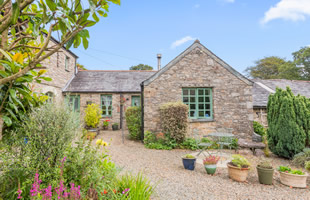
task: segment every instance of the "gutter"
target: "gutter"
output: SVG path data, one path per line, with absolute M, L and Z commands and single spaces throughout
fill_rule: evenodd
M 140 142 L 145 143 L 143 142 L 144 140 L 144 82 L 143 82 L 140 84 L 141 88 L 141 139 L 142 141 Z

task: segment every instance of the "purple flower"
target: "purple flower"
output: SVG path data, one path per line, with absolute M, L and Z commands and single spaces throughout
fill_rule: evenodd
M 65 162 L 67 157 L 64 157 L 62 161 L 62 163 Z
M 18 195 L 17 199 L 22 199 L 22 198 L 21 194 L 22 192 L 19 188 L 17 191 Z
M 37 196 L 39 192 L 40 193 L 41 193 L 39 187 L 40 189 L 40 183 L 43 181 L 39 180 L 39 174 L 37 173 L 35 174 L 34 183 L 32 185 L 32 189 L 30 190 L 31 196 Z

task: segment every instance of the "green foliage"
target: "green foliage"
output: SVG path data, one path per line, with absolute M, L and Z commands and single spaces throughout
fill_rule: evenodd
M 232 154 L 232 158 L 233 158 L 231 162 L 233 165 L 238 167 L 239 168 L 248 168 L 250 165 L 249 161 L 244 157 L 238 154 L 234 154 L 233 156 Z
M 306 161 L 305 164 L 305 168 L 309 173 L 310 171 L 310 161 Z
M 93 104 L 87 105 L 87 109 L 86 107 L 85 112 L 84 120 L 86 124 L 88 127 L 97 128 L 97 127 L 99 124 L 101 116 L 101 111 L 99 107 L 99 105 L 95 104 L 91 103 Z
M 302 78 L 306 80 L 310 80 L 310 48 L 308 47 L 303 47 L 298 51 L 294 52 L 292 55 L 293 55 L 295 64 L 302 68 L 300 71 Z
M 263 125 L 262 125 L 258 122 L 257 121 L 253 121 L 253 125 L 254 131 L 255 133 L 261 135 L 262 136 L 266 134 L 266 131 Z
M 171 103 L 167 103 L 160 106 L 160 110 L 161 124 L 164 132 L 168 134 L 171 138 L 175 139 L 177 143 L 181 143 L 184 141 L 186 134 L 188 122 L 188 106 L 181 102 L 169 102 Z
M 160 133 L 163 135 L 160 137 L 155 137 L 157 136 L 153 133 L 149 131 L 146 131 L 145 134 L 144 139 L 144 143 L 145 147 L 149 148 L 150 149 L 166 150 L 170 150 L 175 148 L 177 145 L 176 141 L 168 136 L 164 134 Z
M 54 186 L 58 183 L 59 175 L 59 163 L 65 155 L 66 149 L 70 146 L 72 141 L 79 131 L 79 116 L 67 110 L 65 106 L 47 104 L 34 110 L 24 122 L 19 129 L 11 134 L 9 145 L 4 144 L 0 157 L 2 170 L 0 177 L 0 182 L 3 183 L 0 189 L 1 196 L 5 199 L 16 199 L 15 193 L 17 190 L 17 186 L 18 182 L 22 183 L 23 190 L 26 194 L 29 193 L 30 184 L 37 170 L 40 175 L 41 179 L 44 180 L 43 185 L 48 183 Z
M 147 178 L 143 177 L 142 173 L 138 173 L 137 175 L 127 174 L 122 176 L 118 179 L 117 184 L 119 188 L 119 191 L 126 191 L 126 189 L 129 189 L 127 199 L 138 200 L 147 200 L 151 199 L 151 195 L 155 192 L 155 188 Z
M 185 154 L 187 155 L 183 156 L 183 158 L 190 159 L 196 159 L 196 157 L 190 154 Z
M 279 57 L 273 56 L 269 57 L 266 57 L 255 62 L 255 66 L 249 67 L 245 70 L 245 71 L 249 77 L 255 78 L 266 79 L 282 79 L 297 80 L 302 79 L 299 68 L 292 62 Z
M 197 150 L 198 148 L 198 146 L 196 140 L 193 138 L 186 138 L 183 142 L 178 145 L 179 148 L 184 149 Z
M 238 139 L 239 138 L 234 138 L 233 137 L 232 142 L 229 147 L 232 149 L 238 150 L 237 149 L 239 148 Z
M 261 168 L 272 169 L 273 167 L 270 161 L 266 160 L 262 160 L 262 162 L 261 160 L 257 166 Z
M 292 174 L 300 175 L 304 175 L 305 173 L 300 170 L 292 170 L 290 167 L 286 166 L 279 166 L 278 169 L 278 171 Z
M 294 96 L 290 88 L 284 90 L 277 88 L 276 93 L 269 96 L 269 99 L 267 107 L 268 113 L 267 117 L 269 126 L 267 134 L 268 140 L 268 145 L 271 151 L 277 155 L 288 158 L 292 158 L 296 154 L 302 151 L 305 147 L 306 143 L 306 139 L 309 138 L 309 129 L 310 120 L 309 115 L 309 111 L 305 103 L 307 101 L 304 97 L 298 96 Z
M 131 65 L 130 70 L 153 70 L 153 67 L 152 67 L 148 65 L 142 64 L 138 64 L 140 65 L 132 66 Z
M 293 157 L 293 164 L 299 167 L 304 167 L 305 162 L 310 161 L 310 150 L 309 148 L 305 148 L 303 151 L 297 154 Z
M 141 107 L 139 107 L 133 106 L 135 107 L 131 107 L 127 108 L 126 113 L 125 111 L 126 122 L 128 129 L 130 138 L 136 140 L 142 139 L 141 138 Z
M 79 70 L 87 70 L 84 65 L 78 63 L 76 64 Z

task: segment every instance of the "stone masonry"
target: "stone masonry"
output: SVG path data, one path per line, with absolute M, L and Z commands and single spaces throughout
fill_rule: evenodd
M 203 135 L 220 130 L 232 128 L 235 135 L 240 138 L 251 138 L 253 130 L 252 124 L 253 120 L 252 85 L 241 78 L 234 74 L 225 67 L 214 54 L 211 55 L 198 41 L 199 45 L 194 46 L 195 48 L 185 51 L 184 55 L 180 58 L 177 57 L 171 66 L 157 77 L 150 82 L 146 82 L 144 86 L 144 131 L 149 130 L 155 132 L 161 131 L 161 121 L 159 113 L 159 105 L 169 102 L 182 101 L 182 88 L 212 88 L 213 98 L 213 120 L 209 121 L 205 120 L 189 120 L 188 136 L 192 136 L 192 129 L 199 129 L 199 134 Z
M 47 73 L 44 74 L 44 76 L 47 76 L 53 79 L 49 82 L 47 81 L 42 81 L 42 84 L 34 83 L 34 90 L 37 92 L 45 93 L 50 92 L 52 92 L 54 96 L 54 101 L 59 102 L 64 99 L 63 98 L 62 90 L 69 81 L 74 75 L 76 62 L 77 57 L 75 56 L 71 53 L 62 48 L 60 51 L 54 54 L 47 59 L 42 62 L 42 68 L 47 70 Z M 65 68 L 66 56 L 68 59 L 68 67 L 66 70 Z M 55 45 L 56 43 L 55 42 L 51 40 L 49 46 Z

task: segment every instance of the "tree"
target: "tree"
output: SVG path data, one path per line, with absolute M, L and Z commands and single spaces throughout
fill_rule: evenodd
M 292 53 L 294 60 L 295 64 L 301 67 L 301 76 L 306 80 L 310 80 L 310 47 L 302 47 L 300 50 Z
M 78 70 L 79 69 L 84 70 L 88 70 L 84 67 L 84 65 L 77 63 Z
M 298 96 L 294 96 L 291 90 L 287 86 L 287 90 L 284 90 L 277 88 L 275 94 L 270 95 L 267 107 L 268 113 L 267 118 L 269 127 L 267 131 L 268 145 L 271 151 L 277 155 L 288 158 L 292 158 L 296 154 L 302 151 L 306 147 L 307 132 L 309 132 L 309 118 L 309 113 L 306 106 L 304 97 Z
M 264 79 L 285 79 L 296 80 L 301 79 L 300 73 L 299 72 L 299 68 L 292 62 L 279 57 L 273 56 L 269 57 L 266 57 L 255 62 L 256 66 L 249 67 L 244 71 L 246 72 L 248 77 Z
M 40 100 L 42 100 L 40 96 L 32 92 L 31 85 L 32 81 L 40 82 L 41 80 L 50 81 L 51 79 L 43 76 L 46 70 L 34 71 L 36 68 L 41 66 L 41 62 L 58 51 L 64 46 L 68 49 L 73 45 L 76 49 L 82 43 L 85 49 L 88 47 L 89 32 L 86 28 L 95 25 L 99 20 L 98 15 L 106 18 L 110 3 L 120 4 L 120 0 L 88 0 L 88 3 L 83 4 L 81 0 L 70 1 L 60 0 L 42 0 L 38 1 L 30 0 L 19 0 L 15 1 L 9 0 L 0 0 L 0 90 L 0 116 L 8 126 L 12 124 L 12 120 L 19 120 L 18 114 L 25 112 Z M 59 43 L 51 45 L 50 41 L 52 34 L 60 32 L 60 39 Z M 88 5 L 88 7 L 82 7 L 82 5 Z M 1 123 L 0 130 L 2 130 Z
M 131 66 L 130 69 L 131 70 L 153 70 L 153 67 L 148 65 L 142 64 L 138 64 L 140 65 Z

